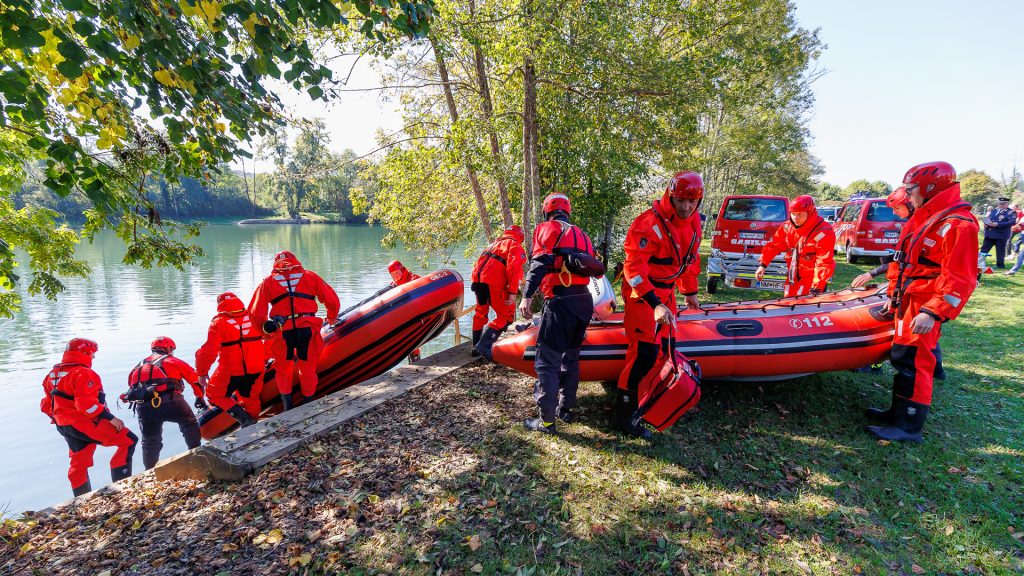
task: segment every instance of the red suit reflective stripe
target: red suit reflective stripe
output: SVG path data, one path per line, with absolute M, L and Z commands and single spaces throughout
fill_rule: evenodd
M 262 372 L 266 357 L 263 342 L 256 325 L 248 314 L 242 313 L 233 315 L 225 313 L 214 316 L 209 327 L 207 340 L 196 353 L 196 369 L 199 375 L 207 375 L 214 362 L 219 360 L 219 368 L 226 370 L 229 374 L 236 375 Z
M 784 253 L 788 272 L 784 296 L 801 296 L 809 294 L 811 290 L 824 291 L 835 270 L 834 252 L 835 246 L 835 236 L 833 228 L 814 212 L 801 227 L 796 227 L 791 220 L 784 223 L 775 233 L 770 241 L 764 246 L 760 259 L 760 265 L 767 266 L 779 253 Z
M 533 238 L 533 257 L 548 255 L 554 255 L 554 263 L 550 271 L 542 280 L 540 289 L 546 298 L 554 297 L 554 288 L 558 286 L 587 285 L 590 278 L 569 273 L 563 272 L 563 258 L 558 253 L 559 249 L 570 249 L 594 255 L 593 246 L 591 241 L 587 234 L 574 224 L 564 223 L 556 219 L 543 222 L 535 228 Z
M 43 381 L 44 397 L 40 404 L 41 410 L 53 419 L 57 425 L 66 425 L 93 420 L 105 411 L 106 407 L 100 400 L 103 389 L 100 377 L 91 368 L 91 357 L 86 354 L 69 351 L 64 353 L 63 361 L 52 368 Z

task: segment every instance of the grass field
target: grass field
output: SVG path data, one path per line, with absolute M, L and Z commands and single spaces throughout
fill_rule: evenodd
M 472 574 L 1012 574 L 1024 572 L 1024 394 L 1019 368 L 1024 364 L 1024 331 L 1020 326 L 1024 277 L 986 276 L 960 319 L 944 327 L 943 347 L 947 381 L 938 382 L 923 445 L 884 445 L 863 432 L 863 408 L 888 401 L 891 367 L 880 374 L 829 373 L 783 383 L 706 385 L 700 407 L 650 444 L 613 433 L 606 422 L 609 400 L 600 384 L 584 383 L 580 395 L 581 422 L 562 427 L 556 439 L 525 432 L 517 422 L 534 411 L 529 379 L 498 366 L 479 364 L 381 407 L 312 446 L 280 460 L 240 484 L 157 483 L 147 474 L 134 480 L 136 490 L 100 498 L 54 517 L 3 524 L 0 568 L 19 573 L 119 573 Z M 871 266 L 839 263 L 835 289 Z M 750 298 L 751 292 L 722 291 L 715 300 Z

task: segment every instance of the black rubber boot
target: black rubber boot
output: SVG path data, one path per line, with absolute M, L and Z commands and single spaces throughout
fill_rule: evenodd
M 482 332 L 482 330 L 474 330 L 472 333 L 472 347 L 471 356 L 476 357 L 480 356 L 480 353 L 475 349 L 480 340 Z
M 489 327 L 487 327 L 482 332 L 479 342 L 476 344 L 475 349 L 479 355 L 483 356 L 488 360 L 493 361 L 492 351 L 492 347 L 499 337 L 500 332 Z
M 870 407 L 866 409 L 864 415 L 870 420 L 887 425 L 892 425 L 896 422 L 894 415 L 901 405 L 901 399 L 893 394 L 890 408 L 885 409 Z
M 929 406 L 910 401 L 903 401 L 894 412 L 894 423 L 890 426 L 869 426 L 865 429 L 877 438 L 893 442 L 909 442 L 920 443 L 923 439 L 921 434 L 929 410 Z
M 85 483 L 76 488 L 73 488 L 73 495 L 76 497 L 80 496 L 92 491 L 91 483 L 88 479 Z
M 249 416 L 242 406 L 236 404 L 236 405 L 232 407 L 226 412 L 238 422 L 243 429 L 256 423 L 256 420 Z
M 127 464 L 123 466 L 115 468 L 111 468 L 111 478 L 113 482 L 125 479 L 132 475 L 132 464 L 130 459 Z
M 549 434 L 553 435 L 557 433 L 557 430 L 554 422 L 548 423 L 544 422 L 541 418 L 528 418 L 523 421 L 523 424 L 527 429 L 545 434 Z
M 616 400 L 612 414 L 612 425 L 619 430 L 629 435 L 646 440 L 650 440 L 654 437 L 651 431 L 639 423 L 633 424 L 633 417 L 637 409 L 638 402 L 631 392 L 618 389 L 616 391 Z
M 571 424 L 575 420 L 575 416 L 571 409 L 559 407 L 556 411 L 557 418 L 567 424 Z
M 281 412 L 285 412 L 291 410 L 293 406 L 293 402 L 292 393 L 286 394 L 280 394 L 282 405 L 283 407 Z

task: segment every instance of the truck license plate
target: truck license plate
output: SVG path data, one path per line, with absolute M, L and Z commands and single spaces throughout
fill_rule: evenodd
M 740 231 L 739 234 L 739 238 L 752 239 L 759 239 L 764 237 L 764 231 Z
M 757 287 L 763 289 L 783 289 L 783 282 L 779 281 L 761 281 L 757 283 Z
M 886 231 L 885 233 L 885 237 L 888 238 L 897 238 L 899 233 L 897 232 L 899 231 Z

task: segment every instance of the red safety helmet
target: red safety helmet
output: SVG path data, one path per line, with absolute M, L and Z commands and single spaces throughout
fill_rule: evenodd
M 571 214 L 571 204 L 569 198 L 564 194 L 555 192 L 548 195 L 543 201 L 542 210 L 545 216 L 550 213 L 559 210 L 563 211 L 567 214 Z
M 956 172 L 951 164 L 941 161 L 937 161 L 916 165 L 907 171 L 903 179 L 904 185 L 918 185 L 922 198 L 929 199 L 956 183 Z
M 886 200 L 886 205 L 890 208 L 895 208 L 901 205 L 911 206 L 911 202 L 909 194 L 907 192 L 905 187 L 902 186 L 897 188 L 888 194 Z
M 682 199 L 701 200 L 704 195 L 704 186 L 702 178 L 698 173 L 690 171 L 683 171 L 677 173 L 670 179 L 666 188 L 666 194 L 674 198 Z
M 398 260 L 393 260 L 387 267 L 388 271 L 393 275 L 397 272 L 399 272 L 405 269 L 404 265 Z
M 813 198 L 808 195 L 801 195 L 794 198 L 790 201 L 789 208 L 790 212 L 803 212 L 808 213 L 815 212 L 815 206 Z
M 221 293 L 217 298 L 217 309 L 219 313 L 238 313 L 245 310 L 245 305 L 234 293 L 230 292 Z
M 98 350 L 98 344 L 94 341 L 90 339 L 80 338 L 73 338 L 68 343 L 65 350 L 67 352 L 78 352 L 88 354 L 95 354 Z
M 288 250 L 282 250 L 275 255 L 274 260 L 273 268 L 277 270 L 284 270 L 301 266 L 300 262 L 294 254 Z
M 512 225 L 502 233 L 506 235 L 510 236 L 519 242 L 523 242 L 525 238 L 525 234 L 522 228 L 518 225 Z
M 170 337 L 164 336 L 157 336 L 151 343 L 151 350 L 161 349 L 168 353 L 172 353 L 176 348 L 176 344 Z

